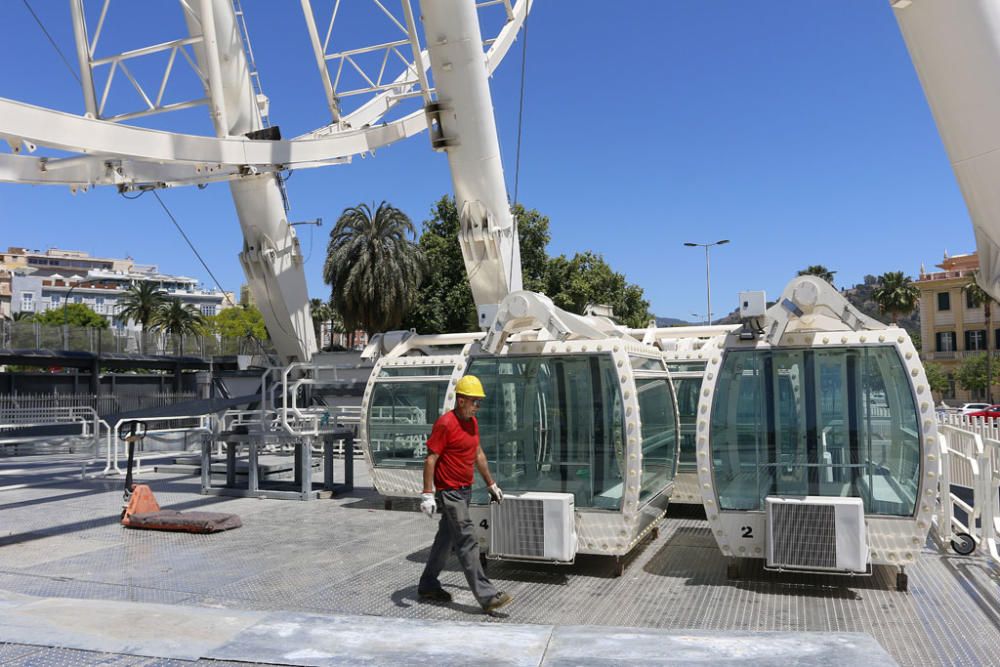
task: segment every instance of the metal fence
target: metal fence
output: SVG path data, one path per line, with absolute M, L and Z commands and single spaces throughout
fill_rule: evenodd
M 244 354 L 249 355 L 258 354 L 269 355 L 275 353 L 271 342 L 248 337 L 226 337 L 214 334 L 177 336 L 154 331 L 148 332 L 87 327 L 43 325 L 35 322 L 0 320 L 0 350 L 34 350 L 43 349 L 93 353 L 118 353 L 156 355 L 206 357 Z
M 956 550 L 963 553 L 977 550 L 1000 564 L 1000 425 L 994 421 L 960 415 L 941 413 L 938 417 L 941 446 L 939 511 L 935 521 L 938 534 L 946 541 L 950 541 Z
M 197 398 L 194 393 L 166 393 L 144 394 L 119 393 L 117 394 L 12 394 L 0 395 L 0 423 L 4 422 L 4 416 L 9 413 L 16 412 L 34 411 L 39 413 L 66 408 L 92 408 L 100 416 L 168 405 Z

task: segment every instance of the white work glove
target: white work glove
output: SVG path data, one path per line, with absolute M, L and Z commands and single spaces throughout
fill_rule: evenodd
M 434 493 L 422 493 L 421 496 L 422 500 L 420 506 L 420 510 L 429 517 L 433 518 L 437 508 Z
M 491 498 L 491 502 L 501 503 L 504 496 L 503 492 L 498 485 L 495 483 L 488 487 L 488 491 Z

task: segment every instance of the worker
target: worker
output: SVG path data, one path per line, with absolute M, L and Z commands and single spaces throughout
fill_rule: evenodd
M 503 493 L 490 474 L 487 460 L 480 444 L 478 423 L 475 416 L 485 395 L 482 384 L 476 376 L 466 375 L 456 384 L 456 404 L 454 409 L 441 416 L 435 423 L 426 444 L 428 452 L 424 465 L 421 511 L 432 518 L 440 505 L 442 515 L 429 557 L 418 586 L 419 599 L 440 602 L 451 602 L 453 596 L 441 587 L 439 576 L 452 548 L 457 556 L 473 594 L 484 610 L 489 613 L 511 602 L 511 596 L 497 590 L 485 575 L 480 559 L 480 554 L 469 509 L 475 467 L 486 484 L 492 502 L 502 502 Z

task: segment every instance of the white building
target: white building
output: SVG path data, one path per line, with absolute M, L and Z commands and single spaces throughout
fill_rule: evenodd
M 43 253 L 17 248 L 9 248 L 7 253 L 0 253 L 0 268 L 9 271 L 9 307 L 11 313 L 28 312 L 37 313 L 60 308 L 69 303 L 83 304 L 108 319 L 112 327 L 121 330 L 138 328 L 134 322 L 122 322 L 117 316 L 121 308 L 119 301 L 131 286 L 143 282 L 153 282 L 171 298 L 179 298 L 182 303 L 194 305 L 203 315 L 214 315 L 235 303 L 231 293 L 201 288 L 195 278 L 160 273 L 157 266 L 136 264 L 131 258 L 123 259 L 94 258 L 83 252 L 51 249 Z

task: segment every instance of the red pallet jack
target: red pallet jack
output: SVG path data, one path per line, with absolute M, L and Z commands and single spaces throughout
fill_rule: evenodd
M 240 518 L 233 514 L 196 511 L 184 512 L 161 509 L 150 487 L 144 484 L 133 484 L 133 468 L 136 443 L 143 440 L 147 431 L 147 423 L 138 421 L 124 422 L 119 430 L 119 437 L 128 442 L 128 460 L 123 499 L 123 509 L 120 518 L 122 525 L 130 528 L 178 532 L 201 533 L 212 533 L 237 528 L 242 525 Z

